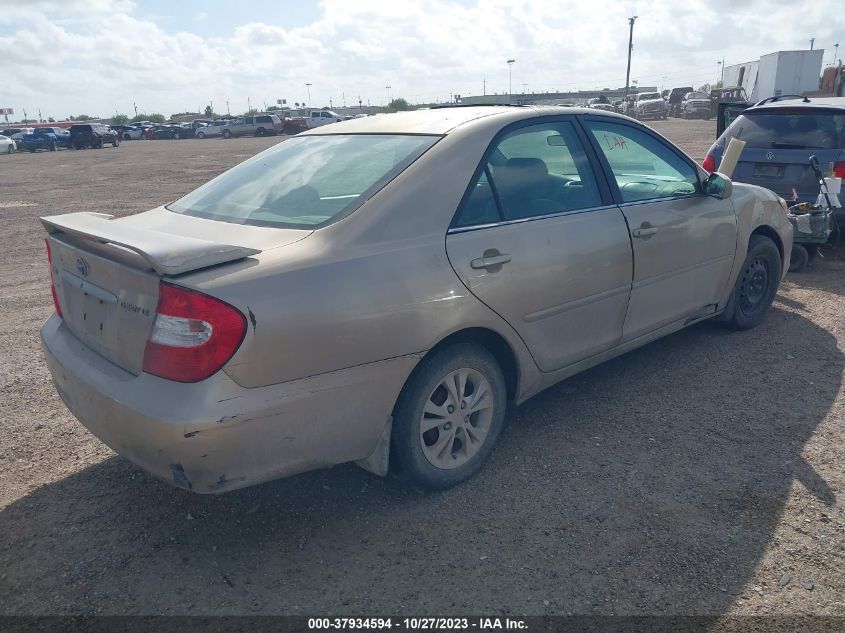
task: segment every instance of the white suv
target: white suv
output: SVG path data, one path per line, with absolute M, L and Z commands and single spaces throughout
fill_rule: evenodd
M 275 114 L 259 114 L 252 116 L 239 117 L 230 122 L 230 124 L 223 127 L 221 135 L 225 138 L 253 134 L 257 136 L 275 135 L 282 131 L 283 123 L 281 119 Z

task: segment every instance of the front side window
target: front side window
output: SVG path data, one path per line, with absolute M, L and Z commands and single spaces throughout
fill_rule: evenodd
M 188 215 L 241 224 L 288 228 L 319 228 L 352 210 L 392 179 L 438 140 L 438 136 L 404 135 L 326 135 L 294 138 L 270 148 L 221 175 L 168 206 L 169 210 Z
M 619 189 L 623 203 L 702 193 L 697 171 L 679 155 L 648 133 L 629 126 L 610 122 L 586 121 L 585 124 L 595 139 L 600 150 L 606 158 Z
M 519 128 L 505 135 L 490 152 L 481 174 L 477 177 L 456 216 L 453 226 L 471 226 L 496 221 L 494 210 L 503 221 L 521 219 L 599 206 L 603 204 L 596 180 L 582 145 L 572 124 L 567 122 L 555 122 Z

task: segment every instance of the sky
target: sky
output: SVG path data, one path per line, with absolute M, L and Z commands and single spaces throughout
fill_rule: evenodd
M 212 103 L 215 112 L 236 114 L 284 99 L 317 107 L 362 104 L 380 105 L 400 96 L 412 103 L 446 101 L 454 94 L 508 93 L 510 80 L 514 92 L 624 87 L 630 15 L 636 15 L 631 78 L 643 86 L 670 87 L 715 82 L 722 58 L 728 65 L 757 59 L 770 51 L 807 49 L 815 37 L 815 48 L 825 49 L 825 65 L 832 63 L 839 35 L 845 34 L 845 12 L 831 1 L 759 0 L 593 0 L 576 2 L 555 0 L 274 0 L 0 0 L 0 107 L 13 108 L 16 116 L 64 118 L 81 113 L 104 117 L 116 114 L 194 112 Z M 509 80 L 507 59 L 514 59 Z

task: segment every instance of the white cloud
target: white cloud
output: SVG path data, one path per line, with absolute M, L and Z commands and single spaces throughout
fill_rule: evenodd
M 629 15 L 640 15 L 635 27 L 632 75 L 642 85 L 700 84 L 715 79 L 718 60 L 745 61 L 775 50 L 806 48 L 810 37 L 816 37 L 816 47 L 831 47 L 845 25 L 845 15 L 830 1 L 808 3 L 762 0 L 740 3 L 717 0 L 626 2 L 599 0 L 588 2 L 508 0 L 388 2 L 373 0 L 323 0 L 320 19 L 295 29 L 260 21 L 242 23 L 223 36 L 207 37 L 189 32 L 170 33 L 145 14 L 142 3 L 125 0 L 4 0 L 0 14 L 0 59 L 4 59 L 5 106 L 59 116 L 82 112 L 107 115 L 117 111 L 131 113 L 133 101 L 143 110 L 168 112 L 195 109 L 213 99 L 216 109 L 223 110 L 228 99 L 233 113 L 245 110 L 248 96 L 256 106 L 286 97 L 290 103 L 306 99 L 305 82 L 311 83 L 312 105 L 339 104 L 344 92 L 347 102 L 383 103 L 391 84 L 391 94 L 418 101 L 447 98 L 450 93 L 478 94 L 486 77 L 488 93 L 508 90 L 507 58 L 514 58 L 513 91 L 532 90 L 615 87 L 624 84 Z M 184 23 L 184 29 L 203 26 L 202 12 Z

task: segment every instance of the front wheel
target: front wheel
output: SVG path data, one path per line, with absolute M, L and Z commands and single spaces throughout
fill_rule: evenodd
M 223 137 L 227 139 L 231 138 L 231 132 L 228 130 L 223 130 L 222 135 Z
M 770 238 L 762 235 L 752 235 L 749 241 L 747 256 L 735 285 L 731 303 L 733 312 L 726 325 L 734 329 L 741 330 L 753 328 L 762 322 L 777 293 L 782 270 L 782 262 L 778 248 Z
M 206 136 L 204 132 L 198 132 L 196 135 L 198 139 L 204 139 Z
M 9 144 L 11 145 L 8 145 L 7 153 L 10 154 L 14 153 L 15 152 L 15 148 L 14 144 Z
M 424 359 L 403 389 L 395 407 L 391 448 L 391 466 L 399 476 L 413 484 L 428 489 L 446 489 L 467 480 L 479 469 L 491 451 L 503 426 L 507 400 L 504 376 L 494 356 L 482 346 L 466 343 L 445 348 Z
M 115 136 L 113 139 L 112 143 L 113 147 L 117 147 L 120 145 L 120 141 L 119 137 Z

